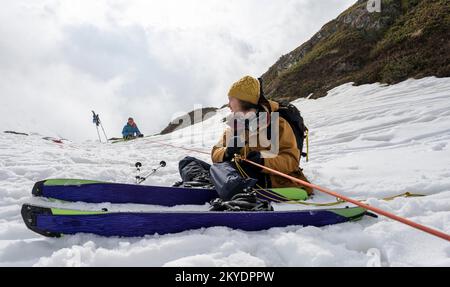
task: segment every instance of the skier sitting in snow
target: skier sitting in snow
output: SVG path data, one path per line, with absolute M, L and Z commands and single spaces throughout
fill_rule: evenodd
M 288 121 L 282 117 L 278 117 L 278 129 L 271 127 L 271 118 L 277 119 L 272 112 L 277 112 L 281 106 L 277 103 L 264 98 L 259 81 L 253 77 L 246 76 L 234 84 L 228 93 L 229 105 L 232 113 L 227 119 L 228 127 L 218 143 L 212 149 L 211 156 L 213 165 L 192 157 L 186 157 L 179 162 L 179 170 L 182 180 L 174 184 L 175 186 L 196 187 L 209 187 L 214 186 L 221 199 L 228 201 L 238 194 L 243 192 L 250 187 L 262 188 L 281 187 L 302 187 L 309 195 L 313 192 L 312 188 L 300 185 L 283 177 L 271 173 L 244 161 L 238 161 L 241 168 L 233 161 L 235 154 L 245 157 L 249 160 L 305 181 L 307 180 L 299 166 L 301 152 L 297 144 L 296 137 L 292 128 Z M 254 123 L 259 123 L 255 129 Z M 276 139 L 273 143 L 270 139 Z M 278 147 L 272 150 L 272 146 Z
M 124 127 L 122 131 L 123 138 L 125 139 L 129 139 L 137 137 L 143 137 L 143 135 L 139 130 L 137 126 L 132 117 L 131 116 L 128 120 L 127 124 Z
M 271 113 L 276 112 L 280 108 L 278 103 L 267 99 L 261 95 L 261 90 L 260 83 L 257 79 L 247 76 L 233 84 L 228 93 L 229 107 L 233 114 L 241 113 L 247 121 L 258 120 L 259 124 L 256 130 L 250 128 L 244 123 L 241 127 L 237 127 L 235 117 L 229 124 L 218 144 L 213 147 L 211 155 L 213 163 L 217 163 L 229 161 L 233 159 L 235 154 L 245 156 L 249 160 L 302 180 L 307 181 L 299 166 L 301 151 L 298 149 L 296 140 L 293 130 L 288 122 L 279 116 L 278 139 L 278 151 L 274 153 L 271 149 L 270 142 L 263 144 L 264 136 L 260 138 L 260 133 L 265 131 L 267 135 L 271 133 L 270 122 Z M 300 185 L 283 177 L 274 174 L 248 163 L 241 161 L 242 166 L 249 176 L 258 180 L 258 184 L 263 188 L 278 187 L 294 187 Z M 300 186 L 310 194 L 312 193 L 312 189 L 304 186 Z M 267 117 L 260 116 L 260 112 L 266 112 Z M 264 137 L 270 140 L 270 136 Z M 248 145 L 253 142 L 257 144 Z

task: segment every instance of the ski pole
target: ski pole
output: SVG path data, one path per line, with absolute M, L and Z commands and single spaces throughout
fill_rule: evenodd
M 139 183 L 138 180 L 140 177 L 140 173 L 142 165 L 142 163 L 141 162 L 137 162 L 135 163 L 136 171 L 136 175 L 135 177 L 137 185 Z
M 96 112 L 92 110 L 93 116 L 93 122 L 96 126 L 96 128 L 98 136 L 100 143 L 102 142 L 101 139 L 98 127 L 100 123 L 99 115 L 95 113 Z
M 105 138 L 106 142 L 108 142 L 108 138 L 105 131 L 101 122 L 100 121 L 100 125 L 103 131 Z
M 153 168 L 150 173 L 149 172 L 146 176 L 142 177 L 138 175 L 136 177 L 136 183 L 139 184 L 146 180 L 147 178 L 153 174 L 159 169 L 166 166 L 166 162 L 164 161 L 162 161 L 158 164 L 160 165 L 156 168 Z M 140 171 L 140 167 L 143 165 L 141 163 L 137 162 L 135 165 L 138 171 Z
M 102 143 L 102 142 L 99 131 L 98 127 L 96 127 L 97 132 L 100 143 Z

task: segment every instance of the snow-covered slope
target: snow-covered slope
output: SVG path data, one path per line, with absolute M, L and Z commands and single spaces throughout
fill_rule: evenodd
M 258 232 L 244 232 L 221 227 L 184 232 L 179 234 L 128 239 L 120 238 L 105 238 L 89 235 L 66 236 L 60 239 L 44 238 L 27 230 L 21 219 L 20 206 L 25 202 L 55 205 L 40 199 L 31 198 L 30 193 L 34 182 L 46 178 L 86 178 L 118 182 L 134 182 L 134 162 L 142 161 L 148 169 L 158 165 L 160 160 L 166 160 L 167 166 L 144 183 L 150 185 L 169 185 L 179 179 L 177 162 L 187 154 L 209 161 L 208 155 L 200 154 L 153 143 L 156 140 L 179 146 L 207 151 L 218 139 L 224 127 L 221 119 L 229 112 L 225 109 L 205 122 L 169 135 L 152 137 L 119 144 L 81 143 L 67 142 L 60 144 L 42 140 L 40 136 L 0 135 L 0 265 L 69 266 L 284 266 L 450 266 L 450 245 L 445 241 L 385 218 L 366 218 L 358 222 L 341 224 L 322 228 L 293 226 Z M 367 85 L 357 87 L 347 84 L 330 91 L 327 97 L 316 100 L 299 100 L 294 102 L 301 110 L 310 129 L 310 163 L 301 162 L 305 173 L 314 183 L 356 198 L 369 198 L 369 204 L 450 233 L 450 79 L 425 78 L 421 80 L 409 80 L 393 86 Z M 101 206 L 114 210 L 148 210 L 160 208 L 155 206 L 70 203 L 67 207 L 97 209 Z M 421 193 L 428 196 L 417 198 L 400 198 L 386 202 L 378 199 L 406 192 Z M 318 192 L 312 200 L 322 202 L 335 200 Z M 208 209 L 204 206 L 179 206 L 171 209 Z M 284 206 L 276 205 L 277 209 L 302 208 L 297 206 Z

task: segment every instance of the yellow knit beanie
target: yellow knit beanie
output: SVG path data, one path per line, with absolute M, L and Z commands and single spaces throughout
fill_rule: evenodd
M 258 103 L 260 95 L 260 84 L 258 80 L 250 76 L 245 76 L 238 81 L 233 84 L 230 89 L 228 95 L 230 97 L 236 98 L 245 102 L 248 102 L 256 105 Z

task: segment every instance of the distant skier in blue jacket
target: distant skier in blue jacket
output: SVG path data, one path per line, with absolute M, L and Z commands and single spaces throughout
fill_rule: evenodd
M 137 126 L 132 117 L 131 116 L 128 120 L 127 124 L 124 127 L 122 131 L 122 134 L 124 139 L 128 139 L 138 137 L 143 137 L 143 135 L 139 130 Z

